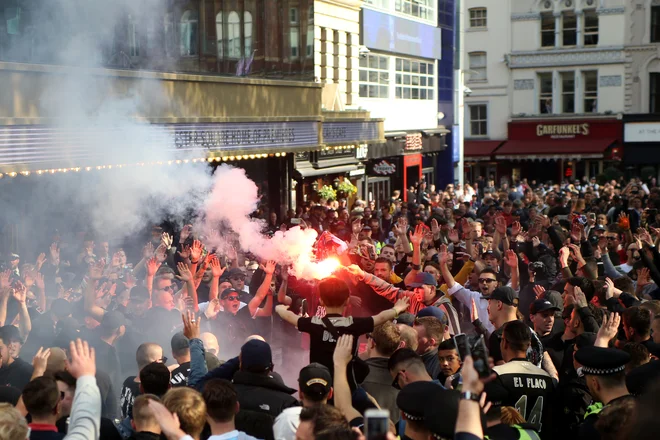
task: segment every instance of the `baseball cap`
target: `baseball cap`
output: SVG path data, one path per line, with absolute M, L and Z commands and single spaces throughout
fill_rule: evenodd
M 240 295 L 242 292 L 236 289 L 232 288 L 227 288 L 221 293 L 220 298 L 221 299 L 226 299 L 229 295 L 233 293 L 237 293 L 240 297 Z
M 307 395 L 314 397 L 321 397 L 325 396 L 329 393 L 332 386 L 332 377 L 328 368 L 320 363 L 311 363 L 300 370 L 298 382 L 299 382 L 300 391 Z
M 189 340 L 182 332 L 178 332 L 173 335 L 171 339 L 171 348 L 173 352 L 177 352 L 189 349 L 190 345 Z
M 115 330 L 126 324 L 126 320 L 124 316 L 121 312 L 112 311 L 110 312 L 106 312 L 103 317 L 101 324 L 101 327 L 111 330 Z
M 439 308 L 434 306 L 429 306 L 431 307 L 426 307 L 422 309 L 417 313 L 416 317 L 433 317 L 437 319 L 444 325 L 448 325 L 448 318 L 445 312 Z
M 532 304 L 530 308 L 530 314 L 534 315 L 541 312 L 549 310 L 554 310 L 558 312 L 559 308 L 555 306 L 549 301 L 545 299 L 536 299 Z
M 130 294 L 130 300 L 135 301 L 144 301 L 148 299 L 149 299 L 149 293 L 146 287 L 142 286 L 134 286 L 131 290 L 129 296 Z
M 227 278 L 239 278 L 237 277 L 245 278 L 245 273 L 239 268 L 232 268 L 227 272 L 226 277 Z
M 410 284 L 410 287 L 421 287 L 422 285 L 426 285 L 437 286 L 437 281 L 434 276 L 429 273 L 425 272 L 421 272 L 416 275 L 413 283 Z
M 606 230 L 605 226 L 601 224 L 597 224 L 594 228 L 595 231 L 606 231 Z
M 488 257 L 492 257 L 498 259 L 499 259 L 499 257 L 497 253 L 492 250 L 488 250 L 482 254 L 482 259 L 484 259 Z
M 495 289 L 490 296 L 483 298 L 490 300 L 498 300 L 510 306 L 518 306 L 519 299 L 516 291 L 510 287 L 506 286 L 502 286 Z
M 272 356 L 271 347 L 267 343 L 257 339 L 253 339 L 245 343 L 241 348 L 240 355 L 241 365 L 241 369 L 245 370 L 260 371 L 264 371 L 272 368 Z
M 416 316 L 408 312 L 406 312 L 401 314 L 396 318 L 396 323 L 399 324 L 404 324 L 410 327 L 413 327 L 414 321 Z

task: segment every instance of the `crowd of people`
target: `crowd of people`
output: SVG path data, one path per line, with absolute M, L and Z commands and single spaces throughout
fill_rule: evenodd
M 642 439 L 654 437 L 655 392 L 660 391 L 660 215 L 660 186 L 637 179 L 599 183 L 594 179 L 547 185 L 525 180 L 497 186 L 494 180 L 479 178 L 471 184 L 446 186 L 444 192 L 423 181 L 382 201 L 321 200 L 288 212 L 285 219 L 272 212 L 264 221 L 264 236 L 295 227 L 317 230 L 316 256 L 339 260 L 334 274 L 318 279 L 298 278 L 285 261 L 264 261 L 241 249 L 232 231 L 213 232 L 236 246 L 212 247 L 219 241 L 190 224 L 177 229 L 168 223 L 151 227 L 138 249 L 107 241 L 96 231 L 57 231 L 29 263 L 18 254 L 7 254 L 0 279 L 0 440 L 51 439 L 285 440 L 406 438 L 414 440 L 449 439 Z M 386 410 L 386 430 L 379 427 L 373 409 Z

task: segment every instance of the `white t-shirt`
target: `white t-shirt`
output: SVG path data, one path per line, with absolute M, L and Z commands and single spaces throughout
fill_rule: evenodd
M 297 407 L 286 408 L 276 419 L 273 426 L 274 440 L 295 440 L 297 431 L 300 421 L 300 415 L 303 408 L 301 406 Z
M 218 435 L 213 435 L 208 438 L 208 440 L 257 440 L 256 438 L 251 436 L 241 431 L 234 430 L 224 434 Z

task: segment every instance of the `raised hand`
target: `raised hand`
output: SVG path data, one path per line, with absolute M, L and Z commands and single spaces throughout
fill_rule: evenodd
M 639 287 L 643 287 L 647 285 L 651 284 L 650 276 L 650 272 L 648 268 L 644 267 L 637 270 L 637 286 Z
M 137 280 L 135 276 L 134 276 L 132 272 L 127 272 L 125 276 L 124 286 L 129 290 L 137 285 Z
M 177 252 L 180 257 L 185 260 L 189 259 L 190 255 L 190 250 L 191 250 L 190 246 L 187 245 L 183 245 L 180 251 Z
M 164 245 L 166 249 L 170 249 L 173 242 L 173 237 L 166 232 L 162 232 L 164 233 L 161 236 L 161 245 Z
M 210 260 L 210 264 L 213 278 L 219 278 L 222 276 L 226 269 L 226 267 L 221 267 L 220 262 L 217 256 L 214 255 Z
M 479 318 L 477 306 L 475 301 L 473 297 L 471 300 L 470 315 L 471 322 L 474 322 Z
M 449 259 L 449 254 L 446 245 L 441 245 L 438 254 L 438 262 L 441 266 L 447 264 Z
M 351 224 L 352 234 L 357 236 L 363 230 L 363 226 L 360 218 L 355 218 Z
M 559 260 L 564 264 L 562 265 L 567 265 L 568 263 L 568 258 L 570 254 L 570 250 L 566 245 L 559 250 L 559 257 L 558 255 Z
M 621 319 L 620 315 L 617 313 L 610 313 L 609 316 L 606 312 L 603 317 L 601 326 L 597 334 L 595 343 L 594 345 L 598 347 L 607 348 L 609 341 L 616 337 L 620 323 Z
M 156 250 L 155 253 L 155 257 L 160 263 L 164 262 L 167 258 L 167 248 L 164 244 L 160 244 Z
M 160 426 L 162 433 L 166 436 L 168 440 L 177 439 L 181 439 L 187 435 L 181 430 L 179 418 L 176 413 L 172 413 L 160 402 L 150 399 L 148 402 L 148 407 L 154 418 Z
M 216 298 L 210 301 L 208 306 L 204 312 L 204 315 L 209 319 L 213 319 L 217 316 L 220 311 L 220 307 L 219 300 L 220 299 Z
M 38 289 L 42 291 L 45 290 L 45 286 L 44 275 L 38 272 L 37 273 L 35 279 L 35 284 L 37 288 Z
M 544 294 L 545 290 L 545 289 L 543 286 L 539 285 L 534 285 L 533 288 L 534 293 L 537 299 L 541 299 Z
M 49 249 L 50 258 L 52 263 L 55 264 L 59 262 L 60 256 L 60 250 L 57 243 L 52 243 Z
M 143 247 L 142 252 L 143 258 L 147 259 L 151 258 L 154 254 L 154 249 L 153 244 L 150 242 Z
M 181 262 L 177 263 L 177 267 L 179 274 L 177 278 L 185 282 L 189 282 L 192 278 L 192 274 L 190 270 L 186 264 Z
M 575 222 L 577 223 L 573 223 L 570 236 L 573 243 L 578 244 L 581 242 L 582 237 L 584 233 L 584 226 L 579 223 Z
M 512 269 L 514 269 L 518 267 L 518 258 L 516 254 L 513 250 L 510 249 L 505 252 L 504 259 L 505 263 Z
M 96 373 L 95 352 L 94 348 L 90 348 L 88 343 L 79 339 L 70 342 L 69 351 L 71 359 L 71 362 L 66 362 L 68 371 L 77 379 L 83 376 L 95 376 Z
M 395 225 L 393 227 L 393 231 L 396 236 L 404 236 L 407 230 L 407 221 L 402 217 L 400 217 L 397 221 Z
M 618 216 L 619 220 L 618 225 L 624 230 L 629 230 L 630 228 L 630 224 L 629 217 L 626 213 L 622 211 Z
M 449 230 L 448 236 L 449 240 L 453 243 L 458 243 L 459 241 L 459 233 L 457 229 L 453 228 Z
M 365 274 L 363 270 L 357 265 L 353 264 L 348 266 L 343 266 L 338 269 L 349 275 L 356 280 L 361 280 L 364 276 Z
M 334 352 L 333 357 L 333 361 L 336 366 L 347 366 L 351 360 L 353 353 L 352 349 L 353 343 L 353 336 L 349 334 L 344 334 L 338 338 Z
M 46 254 L 44 253 L 40 253 L 37 258 L 36 262 L 36 266 L 37 270 L 40 270 L 46 260 Z
M 408 296 L 403 296 L 396 301 L 393 308 L 396 310 L 397 314 L 401 314 L 407 310 L 410 304 L 410 300 Z
M 539 240 L 538 236 L 533 236 L 532 239 L 532 243 L 533 247 L 538 247 L 540 244 L 540 238 Z
M 568 246 L 570 250 L 570 252 L 575 260 L 584 263 L 584 260 L 582 256 L 580 248 L 577 245 L 573 244 L 569 244 Z
M 232 261 L 236 261 L 238 258 L 238 254 L 236 248 L 233 246 L 229 246 L 227 250 L 226 251 L 226 256 L 227 260 Z
M 266 262 L 266 263 L 263 267 L 264 272 L 271 275 L 274 273 L 276 266 L 276 262 L 272 260 L 270 260 Z
M 641 241 L 651 247 L 654 243 L 652 238 L 649 232 L 644 228 L 638 228 L 637 231 L 637 235 Z
M 46 348 L 40 347 L 38 351 L 34 357 L 32 362 L 33 370 L 33 377 L 38 377 L 42 376 L 46 372 L 47 366 L 47 362 L 51 352 L 50 348 Z
M 187 310 L 186 313 L 182 313 L 182 318 L 184 327 L 183 330 L 184 336 L 186 336 L 189 340 L 194 339 L 200 339 L 200 322 L 195 318 L 195 314 L 189 310 Z
M 27 287 L 19 281 L 18 281 L 14 284 L 14 288 L 12 293 L 13 297 L 19 304 L 23 305 L 26 303 L 27 297 Z
M 156 273 L 161 264 L 156 258 L 157 257 L 152 257 L 147 261 L 146 268 L 147 272 L 147 276 L 153 277 Z
M 578 286 L 574 287 L 574 294 L 576 305 L 580 308 L 588 307 L 588 305 L 585 294 L 583 292 Z
M 435 237 L 439 237 L 440 232 L 440 228 L 438 222 L 436 218 L 433 218 L 431 221 L 431 230 L 434 236 Z
M 102 259 L 94 263 L 90 264 L 88 271 L 89 278 L 94 281 L 101 279 L 103 275 L 103 273 L 105 266 L 105 261 L 106 260 Z
M 606 285 L 606 289 L 605 296 L 606 300 L 608 300 L 613 297 L 614 297 L 614 289 L 615 289 L 613 281 L 608 276 L 605 281 Z
M 498 216 L 496 217 L 495 218 L 495 228 L 498 233 L 503 236 L 506 234 L 506 228 L 507 230 L 506 221 L 503 216 Z
M 415 228 L 414 233 L 410 232 L 409 235 L 409 239 L 410 243 L 414 246 L 420 246 L 422 241 L 424 238 L 425 230 L 424 226 L 418 224 Z
M 191 262 L 196 265 L 199 261 L 202 255 L 203 251 L 203 247 L 202 243 L 198 240 L 194 240 L 191 248 L 190 249 L 190 256 Z
M 11 270 L 7 269 L 7 270 L 0 272 L 0 289 L 5 289 L 9 288 L 11 284 L 10 281 L 11 274 Z
M 470 238 L 472 238 L 472 234 L 474 230 L 471 223 L 465 218 L 464 217 L 461 221 L 461 225 L 462 231 L 465 237 Z

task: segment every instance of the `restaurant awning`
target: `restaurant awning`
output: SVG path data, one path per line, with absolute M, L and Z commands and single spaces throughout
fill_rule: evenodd
M 582 159 L 599 159 L 604 157 L 604 153 L 606 149 L 617 142 L 617 139 L 546 139 L 542 140 L 532 140 L 528 141 L 518 140 L 509 140 L 496 151 L 496 159 L 505 160 L 548 160 L 571 159 L 577 160 Z
M 481 140 L 479 141 L 475 140 L 467 141 L 464 141 L 464 159 L 471 161 L 478 161 L 491 160 L 493 152 L 506 141 L 500 140 Z

